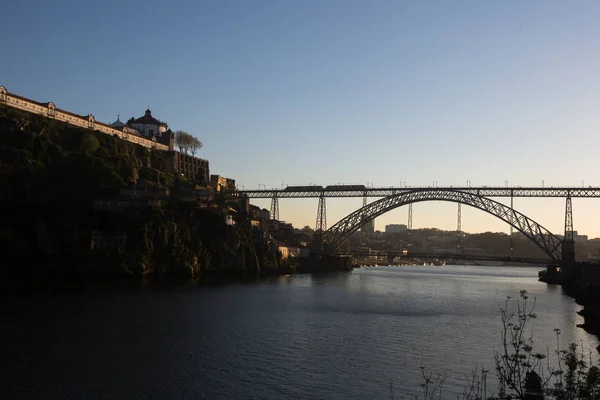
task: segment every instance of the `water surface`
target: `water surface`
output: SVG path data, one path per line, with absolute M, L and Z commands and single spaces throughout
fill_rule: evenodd
M 93 398 L 283 399 L 345 399 L 388 398 L 390 382 L 394 382 L 396 398 L 420 392 L 420 365 L 447 373 L 446 394 L 461 393 L 465 376 L 479 363 L 493 371 L 493 351 L 498 348 L 500 333 L 499 311 L 507 296 L 517 297 L 521 288 L 537 299 L 535 335 L 539 351 L 555 345 L 554 327 L 561 329 L 563 343 L 576 342 L 591 350 L 599 343 L 575 325 L 584 321 L 575 313 L 581 308 L 557 287 L 537 282 L 537 268 L 464 266 L 360 268 L 349 273 L 281 277 L 267 281 L 210 288 L 185 285 L 96 286 L 84 288 L 52 288 L 36 294 L 25 292 L 2 297 L 0 380 L 2 398 L 86 399 Z

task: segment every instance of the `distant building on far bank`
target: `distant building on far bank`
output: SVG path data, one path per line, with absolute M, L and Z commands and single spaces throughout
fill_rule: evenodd
M 361 228 L 361 232 L 366 233 L 374 233 L 375 231 L 375 227 L 374 223 L 375 219 L 373 219 L 365 223 Z
M 407 229 L 407 225 L 403 224 L 390 224 L 385 226 L 385 233 L 400 233 L 405 232 L 409 229 Z

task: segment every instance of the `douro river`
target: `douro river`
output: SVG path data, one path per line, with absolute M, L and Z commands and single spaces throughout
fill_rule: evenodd
M 347 273 L 289 276 L 254 283 L 209 287 L 185 285 L 96 285 L 83 288 L 72 285 L 50 286 L 44 291 L 12 290 L 2 296 L 0 332 L 0 399 L 84 399 L 388 399 L 392 381 L 395 399 L 421 393 L 421 366 L 447 374 L 443 398 L 457 398 L 470 371 L 481 364 L 489 371 L 488 394 L 495 386 L 493 354 L 500 344 L 500 310 L 508 295 L 518 299 L 519 290 L 528 290 L 531 302 L 536 299 L 535 341 L 539 352 L 556 349 L 555 327 L 560 329 L 563 346 L 573 341 L 594 352 L 598 340 L 575 326 L 583 320 L 575 313 L 581 308 L 558 287 L 537 282 L 537 268 L 465 266 L 418 266 L 359 269 Z

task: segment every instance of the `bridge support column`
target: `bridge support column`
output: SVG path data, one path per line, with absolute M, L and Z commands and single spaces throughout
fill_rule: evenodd
M 373 233 L 374 231 L 374 220 L 368 221 L 367 220 L 363 218 L 362 221 L 361 232 L 369 233 Z M 366 191 L 363 195 L 363 208 L 367 206 L 367 198 Z
M 412 214 L 413 216 L 412 209 L 412 203 L 408 203 L 408 214 L 407 229 L 408 233 L 407 240 L 407 247 L 409 251 L 411 249 L 410 248 L 412 244 L 412 232 L 411 234 L 412 228 Z
M 279 209 L 278 198 L 276 194 L 272 197 L 271 207 L 270 216 L 272 220 L 279 220 Z
M 319 253 L 323 251 L 324 249 L 323 237 L 322 232 L 315 231 L 313 234 L 311 246 L 311 253 Z
M 457 220 L 457 238 L 458 242 L 457 247 L 457 253 L 458 255 L 462 255 L 463 253 L 462 238 L 462 233 L 461 222 L 462 218 L 461 211 L 461 203 L 458 203 Z
M 315 228 L 315 232 L 324 232 L 327 230 L 326 215 L 326 204 L 324 195 L 319 196 L 319 202 L 318 206 L 316 223 Z
M 513 227 L 512 223 L 513 219 L 513 214 L 511 211 L 511 216 L 510 235 L 510 258 L 512 259 L 514 255 L 513 253 L 514 253 L 513 231 Z M 511 189 L 511 204 L 510 206 L 511 210 L 514 210 L 513 201 L 513 192 Z
M 572 208 L 572 204 L 571 197 L 567 197 L 566 201 L 565 222 L 564 238 L 562 243 L 561 254 L 562 262 L 565 264 L 571 264 L 575 262 L 575 249 L 573 227 Z

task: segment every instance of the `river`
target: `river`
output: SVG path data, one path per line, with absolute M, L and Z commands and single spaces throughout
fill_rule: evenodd
M 87 399 L 110 398 L 255 399 L 388 399 L 392 380 L 395 398 L 420 393 L 420 366 L 448 373 L 444 391 L 450 399 L 461 393 L 465 377 L 478 364 L 485 365 L 493 382 L 493 350 L 498 348 L 500 333 L 499 311 L 507 296 L 518 297 L 518 291 L 525 288 L 536 301 L 535 333 L 537 350 L 555 349 L 555 328 L 562 330 L 561 343 L 577 342 L 593 352 L 599 341 L 575 325 L 584 321 L 575 313 L 581 308 L 558 287 L 537 282 L 537 268 L 465 266 L 364 267 L 347 273 L 286 276 L 260 282 L 212 287 L 146 284 L 121 286 L 109 285 L 48 287 L 41 291 L 13 290 L 2 293 L 0 337 L 0 398 Z

